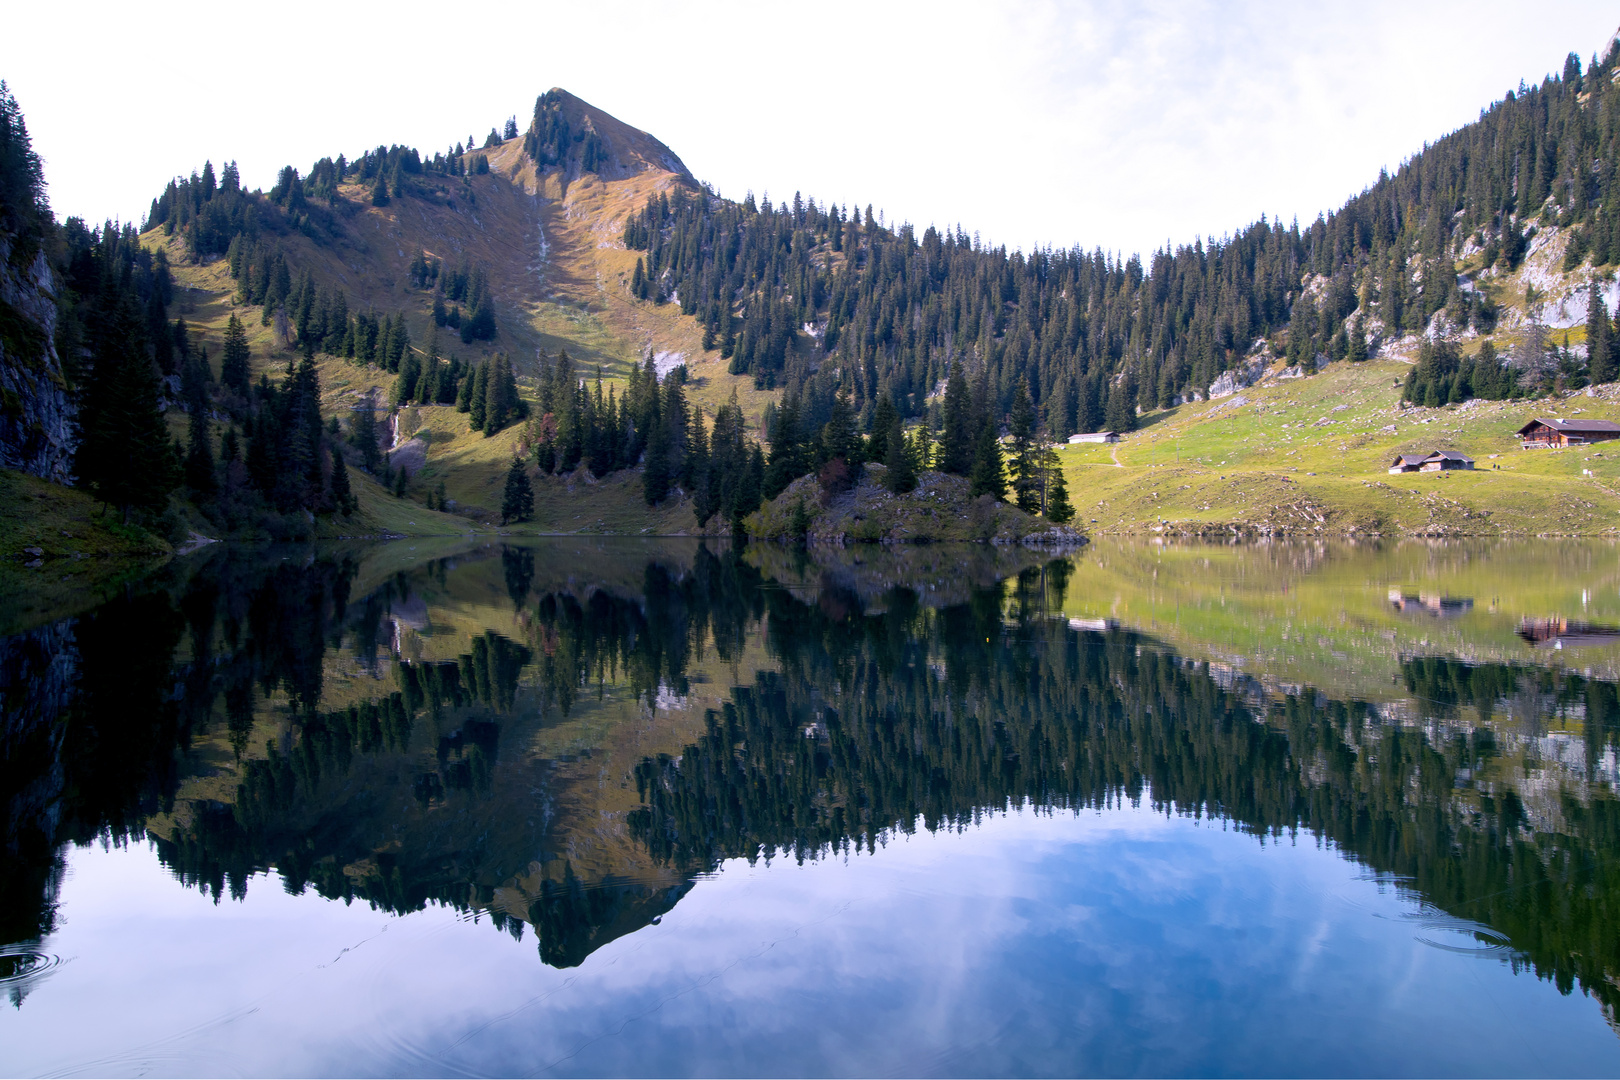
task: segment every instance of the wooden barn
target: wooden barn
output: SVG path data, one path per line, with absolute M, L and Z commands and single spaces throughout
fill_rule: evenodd
M 1517 431 L 1524 449 L 1569 447 L 1620 438 L 1620 425 L 1612 421 L 1596 420 L 1549 418 L 1535 418 Z
M 1419 471 L 1423 462 L 1428 455 L 1418 452 L 1409 452 L 1398 455 L 1394 460 L 1388 470 L 1389 474 L 1397 474 Z
M 1455 451 L 1435 451 L 1422 461 L 1419 472 L 1434 472 L 1461 469 L 1474 469 L 1474 459 Z
M 1088 443 L 1116 443 L 1120 441 L 1119 433 L 1112 431 L 1078 434 L 1072 435 L 1067 439 L 1070 445 Z
M 1455 451 L 1445 450 L 1436 450 L 1426 454 L 1418 452 L 1408 452 L 1397 456 L 1387 471 L 1392 474 L 1419 472 L 1434 472 L 1475 468 L 1474 459 Z

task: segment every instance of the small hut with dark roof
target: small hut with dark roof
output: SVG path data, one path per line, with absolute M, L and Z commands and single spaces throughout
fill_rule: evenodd
M 1474 468 L 1474 459 L 1457 451 L 1447 450 L 1436 450 L 1426 454 L 1419 452 L 1402 453 L 1395 458 L 1388 472 L 1394 474 L 1417 472 L 1434 472 Z
M 1423 462 L 1427 455 L 1421 452 L 1405 452 L 1395 458 L 1388 470 L 1389 474 L 1396 474 L 1419 471 Z

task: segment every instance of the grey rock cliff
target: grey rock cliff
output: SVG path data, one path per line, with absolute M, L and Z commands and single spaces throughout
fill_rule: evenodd
M 71 438 L 72 404 L 55 344 L 56 317 L 53 276 L 43 252 L 22 269 L 12 264 L 9 237 L 0 237 L 0 468 L 14 469 L 59 483 L 71 482 L 72 449 Z

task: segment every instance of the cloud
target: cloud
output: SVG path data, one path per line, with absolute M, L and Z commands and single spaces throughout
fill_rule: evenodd
M 669 143 L 697 174 L 731 195 L 750 190 L 880 207 L 891 218 L 964 227 L 1000 244 L 1139 250 L 1237 229 L 1264 213 L 1307 220 L 1339 203 L 1518 84 L 1558 69 L 1567 50 L 1590 55 L 1614 32 L 1613 9 L 1593 0 L 1571 0 L 1532 19 L 1504 0 L 1430 6 L 1379 0 L 1352 5 L 1186 0 L 900 4 L 835 2 L 818 5 L 660 4 L 638 0 L 605 10 L 593 5 L 394 4 L 387 10 L 290 2 L 273 18 L 233 5 L 31 5 L 11 14 L 0 66 L 27 114 L 59 214 L 138 219 L 170 176 L 235 157 L 250 185 L 270 186 L 278 167 L 398 141 L 437 151 L 515 115 L 525 120 L 537 93 L 559 84 Z

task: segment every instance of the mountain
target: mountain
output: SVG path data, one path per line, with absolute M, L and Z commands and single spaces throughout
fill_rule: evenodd
M 879 223 L 869 207 L 718 197 L 663 143 L 556 87 L 537 98 L 529 123 L 432 153 L 395 145 L 284 169 L 270 191 L 244 191 L 233 163 L 179 178 L 158 195 L 140 232 L 64 226 L 65 336 L 84 352 L 79 399 L 94 400 L 98 283 L 126 281 L 135 339 L 157 368 L 168 430 L 190 462 L 184 517 L 203 532 L 280 535 L 306 528 L 343 530 L 332 454 L 356 469 L 355 490 L 405 498 L 406 529 L 447 510 L 463 521 L 494 523 L 511 459 L 523 459 L 543 529 L 659 532 L 738 527 L 752 507 L 839 458 L 851 476 L 897 447 L 917 470 L 967 473 L 1027 401 L 1030 429 L 1054 438 L 1107 426 L 1127 433 L 1252 384 L 1267 368 L 1305 375 L 1339 361 L 1418 360 L 1401 393 L 1415 406 L 1535 396 L 1614 378 L 1612 267 L 1620 263 L 1620 184 L 1614 180 L 1620 105 L 1615 47 L 1587 66 L 1572 54 L 1559 74 L 1514 91 L 1334 211 L 1304 226 L 1261 220 L 1231 236 L 1124 258 L 1072 246 L 1024 252 L 981 246 L 964 233 Z M 232 487 L 221 426 L 261 430 L 272 417 L 278 442 Z M 1008 497 L 1040 511 L 1056 466 L 1015 454 Z M 231 318 L 243 325 L 229 378 L 222 361 Z M 159 513 L 163 499 L 144 489 L 115 495 Z M 301 382 L 277 387 L 301 355 L 311 363 Z M 157 474 L 161 449 L 149 436 L 125 438 L 147 448 Z M 196 406 L 219 422 L 190 424 Z M 302 480 L 280 483 L 295 460 Z

